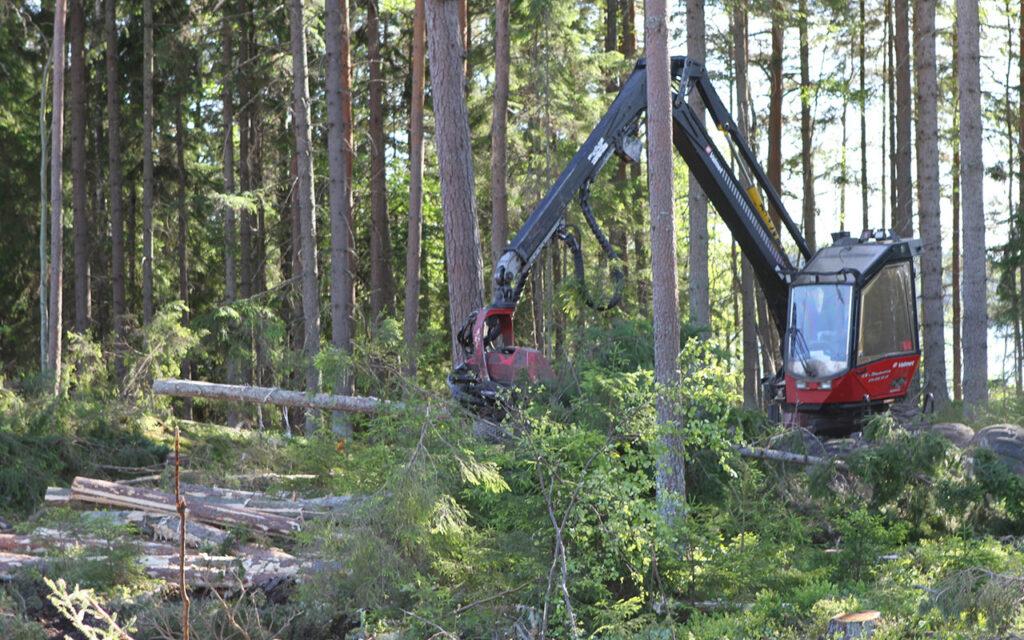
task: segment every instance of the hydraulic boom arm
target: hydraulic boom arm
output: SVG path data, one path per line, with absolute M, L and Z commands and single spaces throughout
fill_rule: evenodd
M 670 61 L 673 85 L 674 145 L 730 230 L 754 269 L 780 333 L 784 331 L 787 299 L 787 286 L 784 275 L 793 269 L 759 195 L 761 189 L 805 258 L 810 258 L 809 248 L 709 80 L 704 65 L 679 55 Z M 565 229 L 564 210 L 576 194 L 585 191 L 613 154 L 632 162 L 639 161 L 642 147 L 639 137 L 641 122 L 646 110 L 646 88 L 647 72 L 644 60 L 640 60 L 604 116 L 506 249 L 495 269 L 495 306 L 514 306 L 530 268 L 540 252 L 553 236 Z M 734 152 L 742 179 L 733 172 L 686 99 L 694 87 L 698 90 L 714 123 L 725 135 Z

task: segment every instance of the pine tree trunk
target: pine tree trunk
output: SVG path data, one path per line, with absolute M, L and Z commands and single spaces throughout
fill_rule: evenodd
M 178 178 L 177 191 L 177 237 L 178 279 L 178 294 L 185 307 L 181 319 L 182 325 L 187 327 L 190 321 L 187 237 L 188 223 L 188 215 L 186 195 L 187 177 L 184 155 L 184 124 L 180 94 L 176 94 L 175 103 L 175 147 Z M 187 357 L 182 360 L 180 368 L 182 379 L 191 379 L 191 362 Z M 192 420 L 192 399 L 186 399 L 183 404 L 183 419 Z
M 343 59 L 343 44 L 348 37 L 348 11 L 347 0 L 328 0 L 326 7 L 327 99 L 327 131 L 329 180 L 328 187 L 331 227 L 331 296 L 332 346 L 345 353 L 351 353 L 352 346 L 349 328 L 351 321 L 351 300 L 346 294 L 350 287 L 351 274 L 349 246 L 352 230 L 349 225 L 351 210 L 350 156 L 346 147 L 346 130 L 351 130 L 351 122 L 345 120 L 343 82 L 342 77 L 348 74 L 348 61 Z M 350 421 L 336 414 L 332 421 L 334 431 L 341 437 L 349 437 L 351 433 Z M 335 386 L 336 393 L 345 393 L 345 380 L 351 376 L 346 372 Z
M 74 224 L 75 332 L 85 333 L 91 325 L 91 289 L 89 226 L 87 202 L 86 145 L 86 77 L 84 46 L 84 21 L 82 0 L 71 0 L 69 8 L 69 22 L 71 53 L 70 75 L 71 87 L 71 142 Z
M 657 469 L 657 484 L 659 509 L 670 526 L 685 516 L 686 493 L 684 447 L 680 417 L 674 409 L 670 400 L 671 388 L 679 384 L 677 362 L 680 340 L 680 332 L 673 188 L 673 167 L 671 85 L 668 54 L 667 6 L 664 0 L 648 0 L 645 6 L 645 39 L 647 55 L 647 76 L 648 184 L 651 215 L 651 265 L 653 277 L 653 303 L 655 379 L 661 390 L 656 401 L 662 450 Z
M 742 305 L 743 369 L 744 408 L 755 409 L 759 406 L 758 345 L 756 319 L 756 303 L 753 273 L 747 257 L 741 257 L 741 270 L 740 293 Z M 731 16 L 732 42 L 735 51 L 736 119 L 740 133 L 745 139 L 750 139 L 747 71 L 748 67 L 747 50 L 746 8 L 744 3 L 738 2 L 732 7 Z
M 510 55 L 510 0 L 496 0 L 495 11 L 495 77 L 491 132 L 491 188 L 492 210 L 492 232 L 491 243 L 492 265 L 496 265 L 504 250 L 508 240 L 507 144 L 507 116 L 509 93 Z
M 320 326 L 316 242 L 316 227 L 310 113 L 310 99 L 307 70 L 306 44 L 303 17 L 303 0 L 290 0 L 290 27 L 293 76 L 296 149 L 298 160 L 298 182 L 297 187 L 299 202 L 300 234 L 299 250 L 302 269 L 302 301 L 304 325 L 305 384 L 307 393 L 319 392 L 320 374 L 313 361 L 319 349 Z M 316 429 L 316 422 L 312 414 L 307 414 L 304 428 L 308 436 Z
M 371 145 L 370 154 L 371 237 L 370 320 L 372 325 L 376 325 L 394 306 L 394 283 L 391 265 L 391 249 L 387 197 L 384 122 L 384 83 L 381 67 L 380 24 L 377 0 L 366 0 L 369 68 L 369 107 L 370 111 L 369 132 Z
M 979 16 L 977 0 L 957 0 L 958 66 L 963 233 L 963 301 L 964 371 L 971 373 L 964 380 L 964 403 L 969 413 L 987 401 L 987 313 L 985 223 L 983 191 L 982 124 L 980 83 Z
M 866 81 L 866 62 L 865 33 L 867 26 L 865 15 L 865 0 L 859 0 L 860 23 L 858 28 L 859 34 L 859 96 L 861 139 L 861 177 L 862 215 L 862 229 L 870 229 L 868 201 L 867 149 L 867 137 L 866 114 L 867 104 Z
M 937 96 L 937 73 L 935 53 L 935 0 L 915 0 L 914 21 L 915 43 L 915 70 L 917 89 L 917 163 L 919 220 L 922 242 L 926 249 L 921 258 L 923 360 L 924 392 L 932 394 L 936 408 L 943 408 L 950 402 L 946 379 L 942 264 L 943 255 L 940 216 L 940 201 Z
M 710 314 L 708 256 L 708 226 L 707 222 L 708 200 L 696 179 L 690 174 L 688 189 L 688 209 L 689 239 L 688 262 L 689 321 L 693 326 L 701 328 L 701 336 L 705 339 L 710 336 Z M 702 62 L 706 60 L 706 49 L 704 0 L 687 0 L 686 22 L 687 26 L 687 53 L 690 58 Z M 705 110 L 699 92 L 695 91 L 689 95 L 689 103 L 701 122 L 705 122 Z
M 811 113 L 811 94 L 813 90 L 809 75 L 809 53 L 807 0 L 800 0 L 799 11 L 800 68 L 801 106 L 801 168 L 803 175 L 803 197 L 802 204 L 803 232 L 812 254 L 816 249 L 816 209 L 814 185 L 815 181 L 813 162 L 813 125 Z
M 766 172 L 768 179 L 779 193 L 782 193 L 781 182 L 782 154 L 781 150 L 783 118 L 782 114 L 784 45 L 784 13 L 781 5 L 778 1 L 772 4 L 771 33 L 771 54 L 769 62 L 770 88 L 770 97 L 768 127 L 768 155 Z M 772 207 L 769 214 L 777 231 L 780 227 L 781 221 L 780 213 Z
M 65 53 L 65 25 L 66 9 L 65 0 L 56 0 L 54 20 L 53 48 L 54 56 L 53 103 L 51 114 L 51 145 L 50 202 L 51 210 L 48 333 L 48 371 L 54 376 L 54 391 L 59 390 L 61 373 L 62 334 L 63 216 L 63 140 Z
M 424 136 L 424 100 L 426 57 L 425 44 L 425 11 L 424 0 L 414 0 L 412 53 L 411 58 L 410 137 L 409 155 L 410 169 L 410 187 L 406 263 L 406 281 L 404 315 L 405 372 L 413 380 L 416 374 L 417 341 L 419 321 L 419 303 L 421 283 L 421 251 L 423 190 Z M 505 0 L 498 0 L 499 8 Z
M 427 33 L 436 128 L 436 137 L 447 264 L 453 363 L 457 364 L 463 360 L 456 333 L 470 313 L 483 305 L 482 259 L 480 253 L 480 238 L 474 196 L 473 161 L 462 71 L 464 52 L 458 18 L 458 0 L 426 0 Z
M 221 60 L 222 102 L 223 178 L 225 195 L 235 195 L 234 175 L 234 109 L 232 88 L 234 84 L 233 63 L 233 39 L 231 22 L 234 8 L 226 4 L 222 18 L 221 31 L 222 56 Z M 236 244 L 235 234 L 236 230 L 235 211 L 230 205 L 224 205 L 225 243 L 225 303 L 230 304 L 238 299 L 236 260 L 235 256 Z M 229 384 L 240 383 L 240 365 L 236 356 L 232 355 L 230 351 L 226 356 L 226 377 Z M 234 427 L 239 421 L 238 410 L 229 404 L 227 416 L 228 425 Z
M 239 98 L 238 123 L 238 178 L 240 191 L 248 196 L 253 188 L 251 177 L 252 134 L 250 117 L 251 111 L 250 67 L 252 55 L 249 49 L 249 41 L 247 25 L 249 8 L 247 0 L 240 0 L 238 5 L 239 19 L 239 39 L 238 74 L 237 81 Z M 254 265 L 252 250 L 253 214 L 247 206 L 238 212 L 239 232 L 239 294 L 241 299 L 247 299 L 253 294 Z
M 153 296 L 153 179 L 153 55 L 153 0 L 145 0 L 143 11 L 143 30 L 144 50 L 143 73 L 143 284 L 143 323 L 147 326 L 151 323 L 154 309 Z
M 1015 328 L 1017 344 L 1015 364 L 1016 393 L 1019 398 L 1024 394 L 1024 334 L 1024 296 L 1021 292 L 1021 287 L 1024 287 L 1024 256 L 1018 255 L 1022 262 L 1018 271 L 1018 280 L 1020 287 L 1015 286 L 1016 302 L 1014 313 L 1016 324 Z M 1019 104 L 1018 124 L 1019 147 L 1018 159 L 1020 164 L 1018 183 L 1019 192 L 1018 197 L 1018 207 L 1011 219 L 1016 228 L 1018 242 L 1024 243 L 1024 99 Z M 1024 12 L 1020 12 L 1019 21 L 1019 54 L 1018 58 L 1020 87 L 1024 88 Z M 1018 245 L 1018 251 L 1024 253 L 1024 245 Z
M 954 143 L 952 166 L 952 250 L 951 263 L 952 297 L 952 327 L 953 375 L 954 401 L 962 401 L 962 330 L 961 254 L 960 175 L 960 156 L 958 143 Z M 954 116 L 955 121 L 959 119 Z
M 894 190 L 896 198 L 896 205 L 893 214 L 893 231 L 901 237 L 910 239 L 913 235 L 913 202 L 911 172 L 911 138 L 912 134 L 911 73 L 908 0 L 895 0 L 896 109 L 896 165 Z
M 125 373 L 124 361 L 126 312 L 125 277 L 122 165 L 120 147 L 120 116 L 119 112 L 121 97 L 119 88 L 118 51 L 118 34 L 116 24 L 116 0 L 105 0 L 106 60 L 108 129 L 108 146 L 110 197 L 113 324 L 115 335 L 115 377 L 117 381 L 123 380 Z

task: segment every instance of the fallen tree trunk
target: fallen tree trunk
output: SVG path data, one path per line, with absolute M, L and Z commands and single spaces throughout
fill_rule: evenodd
M 799 454 L 758 447 L 749 447 L 737 446 L 733 448 L 743 457 L 776 461 L 808 465 L 820 465 L 835 464 L 837 468 L 845 469 L 846 465 L 842 461 L 803 454 Z
M 400 408 L 401 404 L 384 402 L 377 398 L 360 396 L 344 396 L 319 393 L 310 395 L 304 392 L 283 390 L 279 388 L 233 385 L 175 379 L 155 379 L 152 389 L 155 394 L 183 397 L 203 398 L 318 409 L 373 414 L 388 408 Z
M 72 499 L 145 511 L 171 516 L 178 515 L 174 496 L 168 493 L 132 487 L 90 478 L 76 477 L 72 485 Z M 300 522 L 294 519 L 260 512 L 251 509 L 211 504 L 199 498 L 188 502 L 188 517 L 201 522 L 227 527 L 242 524 L 262 533 L 273 534 L 289 534 L 300 530 Z

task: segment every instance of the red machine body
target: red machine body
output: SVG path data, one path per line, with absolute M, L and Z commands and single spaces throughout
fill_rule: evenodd
M 472 333 L 473 352 L 465 362 L 466 366 L 478 376 L 481 381 L 492 381 L 505 386 L 510 386 L 518 380 L 526 379 L 530 382 L 549 381 L 556 378 L 549 364 L 540 351 L 532 348 L 514 346 L 512 318 L 514 307 L 491 306 L 478 312 L 473 324 Z M 496 344 L 497 339 L 501 339 L 501 345 Z

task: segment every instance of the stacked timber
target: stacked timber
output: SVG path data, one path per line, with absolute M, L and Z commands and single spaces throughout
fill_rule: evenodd
M 304 571 L 314 570 L 318 563 L 297 557 L 273 546 L 253 544 L 235 544 L 230 532 L 240 527 L 255 534 L 262 540 L 275 539 L 286 543 L 309 519 L 348 513 L 356 505 L 351 496 L 329 496 L 317 498 L 301 498 L 181 483 L 181 494 L 186 504 L 184 538 L 184 559 L 181 554 L 181 522 L 173 493 L 138 487 L 130 482 L 111 482 L 94 478 L 76 477 L 70 489 L 51 488 L 46 491 L 46 505 L 83 508 L 82 518 L 101 518 L 113 525 L 131 524 L 133 529 L 149 539 L 112 540 L 72 534 L 68 531 L 39 527 L 26 536 L 0 532 L 0 581 L 10 580 L 17 571 L 29 567 L 43 570 L 51 561 L 47 554 L 67 556 L 68 552 L 86 550 L 86 557 L 101 559 L 114 545 L 129 542 L 140 555 L 138 562 L 151 578 L 177 583 L 183 567 L 186 582 L 193 587 L 227 589 L 277 586 L 283 581 L 299 581 Z

